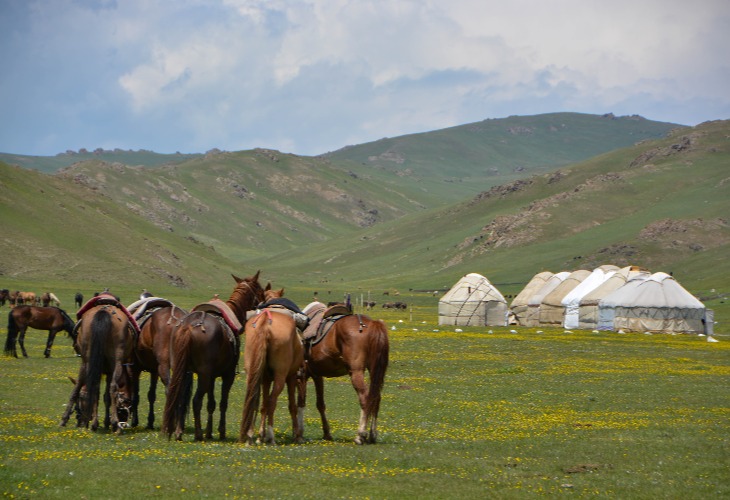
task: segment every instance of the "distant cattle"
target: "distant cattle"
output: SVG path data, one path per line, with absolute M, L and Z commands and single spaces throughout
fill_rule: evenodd
M 382 305 L 383 308 L 390 309 L 399 309 L 406 310 L 407 308 L 407 304 L 403 302 L 387 302 Z

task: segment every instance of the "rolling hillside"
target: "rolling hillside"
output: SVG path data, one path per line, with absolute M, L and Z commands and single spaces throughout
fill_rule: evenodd
M 725 257 L 730 249 L 730 121 L 720 121 L 674 132 L 670 137 L 611 152 L 551 173 L 535 175 L 482 192 L 464 203 L 413 215 L 364 230 L 356 241 L 350 237 L 277 257 L 279 272 L 293 274 L 298 269 L 314 269 L 305 275 L 305 281 L 356 282 L 369 289 L 388 288 L 443 289 L 468 272 L 480 272 L 501 285 L 505 293 L 516 293 L 537 271 L 590 270 L 601 264 L 640 265 L 654 271 L 672 272 L 681 283 L 700 296 L 718 298 L 730 291 L 730 267 Z
M 632 264 L 673 273 L 693 293 L 719 302 L 728 291 L 729 200 L 730 122 L 724 121 L 673 130 L 666 138 L 667 124 L 654 131 L 662 139 L 629 141 L 631 145 L 556 169 L 558 146 L 544 152 L 551 162 L 501 176 L 458 182 L 446 178 L 436 164 L 407 172 L 338 156 L 353 153 L 358 147 L 313 159 L 261 149 L 233 153 L 215 152 L 176 164 L 145 167 L 98 161 L 78 162 L 51 175 L 0 163 L 0 254 L 0 287 L 19 286 L 23 284 L 141 287 L 204 293 L 229 282 L 228 274 L 264 269 L 266 279 L 291 288 L 336 290 L 443 289 L 468 272 L 481 272 L 508 294 L 515 293 L 539 270 L 591 269 L 603 263 Z M 624 119 L 590 117 L 601 123 L 613 124 Z M 535 159 L 546 141 L 540 140 L 531 154 Z M 627 123 L 648 126 L 650 122 L 630 118 Z M 562 119 L 584 119 L 569 114 Z M 495 179 L 511 179 L 494 185 Z
M 617 117 L 611 114 L 601 116 L 573 113 L 553 113 L 533 116 L 517 116 L 501 119 L 492 119 L 436 131 L 390 138 L 355 146 L 350 146 L 325 155 L 328 159 L 366 166 L 375 171 L 390 172 L 422 182 L 429 180 L 440 181 L 439 196 L 446 201 L 457 202 L 492 186 L 506 183 L 536 173 L 542 173 L 610 151 L 632 145 L 643 140 L 660 138 L 679 125 L 650 121 L 638 116 Z

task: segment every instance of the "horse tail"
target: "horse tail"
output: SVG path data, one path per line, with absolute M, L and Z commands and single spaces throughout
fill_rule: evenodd
M 99 397 L 104 358 L 104 342 L 108 334 L 112 328 L 112 318 L 110 313 L 105 309 L 99 309 L 93 316 L 90 327 L 91 332 L 87 366 L 86 379 L 87 390 L 86 397 L 86 408 L 93 413 L 92 405 L 95 398 Z
M 386 324 L 381 321 L 377 320 L 373 320 L 370 326 L 371 330 L 369 338 L 368 350 L 369 358 L 368 368 L 370 383 L 366 405 L 366 414 L 374 416 L 378 414 L 381 399 L 381 395 L 389 362 L 389 342 Z
M 268 341 L 271 334 L 270 321 L 263 312 L 260 317 L 255 320 L 251 329 L 246 332 L 245 354 L 247 377 L 247 389 L 242 416 L 239 440 L 243 442 L 247 440 L 247 432 L 253 428 L 260 400 L 262 381 L 266 364 Z M 257 327 L 255 321 L 260 321 Z
M 15 354 L 15 347 L 19 329 L 15 319 L 13 315 L 13 310 L 11 310 L 8 315 L 8 319 L 7 334 L 5 346 L 4 350 L 7 355 L 12 356 Z
M 191 353 L 192 333 L 192 325 L 184 321 L 173 333 L 170 342 L 170 349 L 171 359 L 170 368 L 171 374 L 167 390 L 167 396 L 163 414 L 162 431 L 169 438 L 175 430 L 177 424 L 183 422 L 186 414 L 189 398 L 192 393 L 193 378 L 192 374 L 188 372 L 187 367 Z

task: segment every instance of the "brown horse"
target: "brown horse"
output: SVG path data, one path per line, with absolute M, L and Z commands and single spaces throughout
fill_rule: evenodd
M 104 422 L 104 428 L 110 428 L 116 433 L 120 433 L 127 425 L 127 419 L 131 417 L 133 409 L 131 395 L 132 384 L 130 371 L 136 334 L 133 324 L 124 308 L 114 297 L 102 295 L 95 301 L 95 305 L 85 310 L 81 316 L 77 341 L 78 349 L 81 355 L 81 364 L 78 377 L 61 420 L 61 426 L 65 426 L 74 407 L 79 410 L 79 426 L 90 426 L 93 431 L 98 430 L 98 406 L 102 374 L 106 380 L 104 399 L 106 412 Z
M 254 429 L 257 409 L 262 393 L 264 398 L 261 404 L 261 421 L 258 441 L 275 445 L 273 422 L 277 401 L 285 385 L 288 391 L 289 409 L 292 422 L 293 438 L 295 442 L 303 442 L 303 413 L 297 407 L 296 394 L 298 375 L 303 367 L 303 348 L 295 320 L 287 308 L 279 307 L 264 307 L 258 314 L 247 321 L 245 328 L 245 345 L 244 356 L 247 375 L 247 389 L 242 417 L 239 440 L 250 444 L 254 443 Z M 283 295 L 283 289 L 276 291 L 266 291 L 266 299 L 279 298 Z
M 19 305 L 9 311 L 8 319 L 7 336 L 5 346 L 5 353 L 17 358 L 16 339 L 20 346 L 24 357 L 28 357 L 24 344 L 25 333 L 28 327 L 40 330 L 48 330 L 49 332 L 44 354 L 46 358 L 50 357 L 51 350 L 56 334 L 60 331 L 66 330 L 75 342 L 74 322 L 65 311 L 56 307 L 41 307 L 25 305 Z
M 323 303 L 313 302 L 303 310 L 310 319 L 310 325 L 305 331 L 304 336 L 308 342 L 306 356 L 306 376 L 312 378 L 316 392 L 316 404 L 321 417 L 324 439 L 332 440 L 329 423 L 326 416 L 323 377 L 337 377 L 349 374 L 353 386 L 358 396 L 361 409 L 358 430 L 355 440 L 356 444 L 375 443 L 377 439 L 377 420 L 381 398 L 381 394 L 389 361 L 389 342 L 386 325 L 382 321 L 369 319 L 366 315 L 352 314 L 326 319 L 326 308 Z M 369 387 L 365 381 L 365 370 L 369 372 Z M 330 327 L 325 334 L 325 327 Z
M 134 388 L 132 426 L 137 426 L 139 422 L 138 416 L 139 396 L 139 382 L 142 370 L 150 373 L 150 383 L 147 395 L 149 406 L 147 422 L 147 428 L 152 430 L 154 423 L 154 404 L 156 400 L 157 382 L 161 379 L 166 389 L 169 384 L 170 374 L 170 339 L 173 330 L 179 326 L 187 312 L 167 300 L 159 298 L 152 298 L 139 301 L 129 306 L 129 310 L 134 316 L 140 327 L 140 334 L 135 349 L 135 361 L 132 368 L 132 376 Z
M 183 318 L 179 327 L 173 331 L 170 342 L 170 355 L 171 375 L 164 412 L 162 428 L 169 438 L 174 432 L 176 440 L 182 439 L 186 415 L 192 394 L 193 374 L 197 374 L 198 382 L 197 389 L 192 400 L 195 428 L 195 440 L 202 440 L 201 413 L 203 398 L 206 394 L 208 416 L 205 434 L 205 439 L 212 439 L 213 414 L 216 407 L 214 390 L 216 377 L 222 378 L 221 398 L 219 407 L 220 417 L 218 429 L 221 441 L 226 437 L 226 414 L 230 389 L 234 380 L 240 353 L 240 324 L 245 322 L 246 311 L 253 309 L 263 298 L 264 291 L 258 280 L 260 271 L 253 276 L 243 279 L 233 276 L 237 284 L 228 301 L 215 300 L 195 307 L 192 312 Z

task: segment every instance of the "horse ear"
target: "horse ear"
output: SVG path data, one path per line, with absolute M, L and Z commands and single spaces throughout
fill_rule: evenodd
M 237 283 L 241 283 L 243 280 L 235 275 L 233 274 L 231 274 L 231 275 L 236 282 Z
M 284 290 L 286 289 L 282 288 L 279 292 L 283 297 L 284 294 Z
M 272 287 L 270 282 L 269 281 L 264 289 L 266 291 L 272 290 L 271 289 Z
M 252 279 L 256 282 L 259 280 L 259 276 L 261 271 L 259 269 L 255 275 L 254 275 Z

